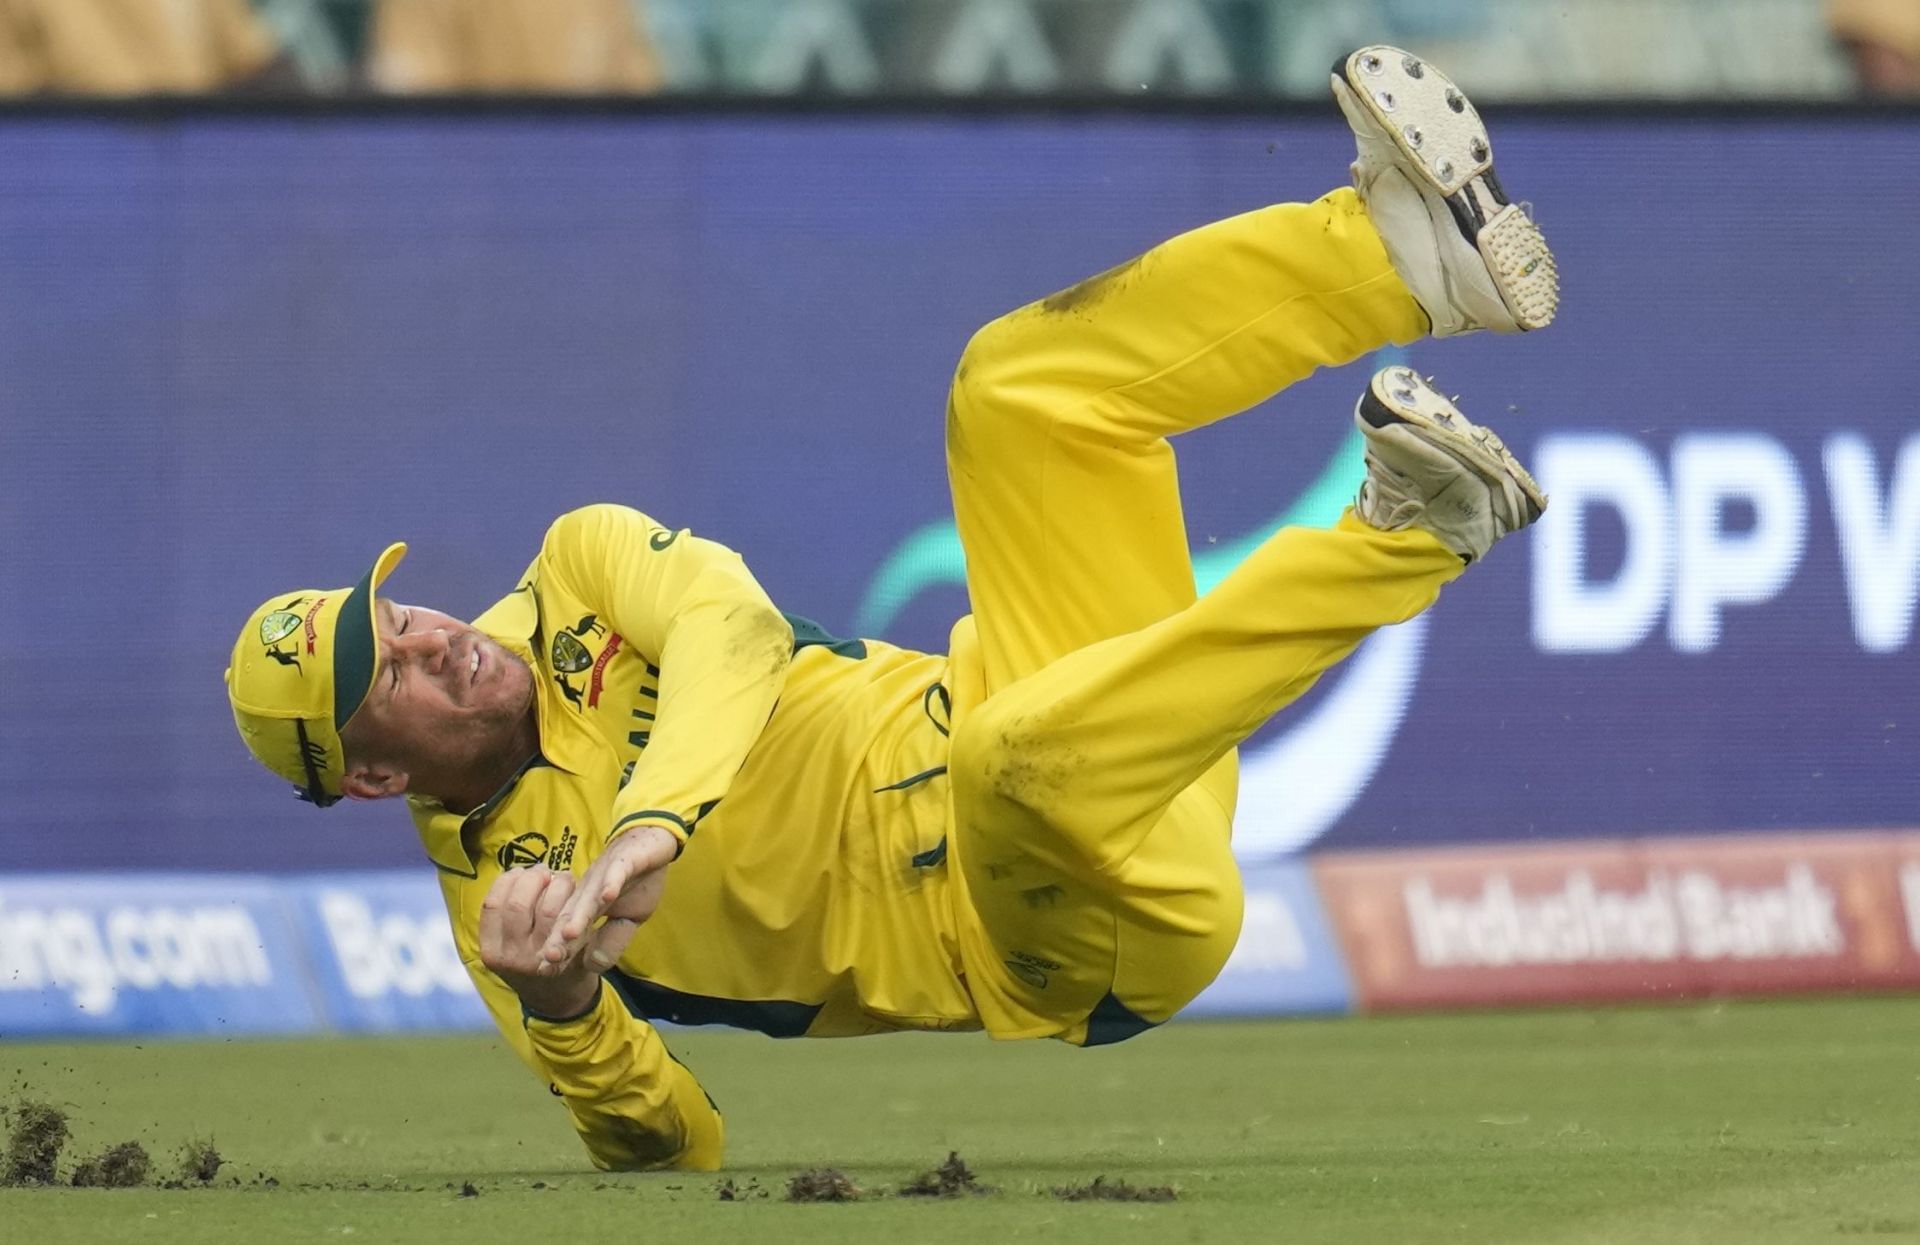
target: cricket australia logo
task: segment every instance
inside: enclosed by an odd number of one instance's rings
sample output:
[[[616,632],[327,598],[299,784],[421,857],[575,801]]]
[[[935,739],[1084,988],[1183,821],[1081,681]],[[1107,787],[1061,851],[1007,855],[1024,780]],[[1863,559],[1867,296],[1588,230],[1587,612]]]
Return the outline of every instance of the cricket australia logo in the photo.
[[[282,665],[289,665],[300,671],[296,645],[285,651],[279,646],[302,627],[302,618],[291,611],[307,601],[306,597],[296,597],[265,617],[260,624],[258,637],[265,650],[265,655]]]
[[[583,673],[595,667],[595,656],[581,638],[605,634],[606,628],[598,622],[596,614],[588,613],[571,627],[562,629],[554,635],[549,652],[549,663],[554,673],[554,679],[571,705],[578,711],[582,709],[584,695],[582,689],[574,685],[569,676]]]

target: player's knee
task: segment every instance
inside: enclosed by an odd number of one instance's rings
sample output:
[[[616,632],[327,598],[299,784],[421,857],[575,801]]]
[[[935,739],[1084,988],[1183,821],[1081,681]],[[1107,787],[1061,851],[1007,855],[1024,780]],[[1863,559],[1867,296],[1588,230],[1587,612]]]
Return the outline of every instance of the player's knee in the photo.
[[[950,443],[962,438],[978,424],[1019,412],[1019,404],[1013,401],[1013,364],[1020,352],[1012,342],[1007,316],[986,324],[974,334],[963,351],[953,378],[948,409],[948,434]]]
[[[983,325],[973,333],[963,351],[956,372],[956,386],[976,387],[996,379],[1001,364],[1016,352],[1010,343],[1014,331],[1011,316],[1003,315]]]
[[[962,439],[981,409],[991,347],[981,345],[982,338],[991,329],[990,325],[975,334],[963,351],[956,367],[951,386],[947,414],[947,432],[950,443]]]

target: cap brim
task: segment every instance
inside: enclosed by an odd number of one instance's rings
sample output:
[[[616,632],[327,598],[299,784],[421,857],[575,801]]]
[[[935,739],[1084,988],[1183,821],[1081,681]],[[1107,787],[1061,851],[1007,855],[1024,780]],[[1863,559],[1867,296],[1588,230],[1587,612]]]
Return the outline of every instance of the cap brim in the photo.
[[[336,731],[342,728],[360,707],[373,684],[379,668],[379,647],[376,640],[378,630],[375,616],[376,590],[406,556],[408,546],[397,541],[382,552],[364,577],[351,590],[341,609],[334,642],[334,724]]]

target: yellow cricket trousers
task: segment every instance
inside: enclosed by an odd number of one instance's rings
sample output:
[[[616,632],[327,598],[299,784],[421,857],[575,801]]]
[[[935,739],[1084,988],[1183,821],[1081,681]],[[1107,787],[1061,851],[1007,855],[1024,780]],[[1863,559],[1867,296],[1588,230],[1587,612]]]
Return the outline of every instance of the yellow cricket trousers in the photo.
[[[1243,897],[1230,843],[1238,744],[1380,626],[1408,619],[1429,606],[1463,563],[1424,531],[1378,532],[1348,513],[1333,530],[1283,529],[1201,600],[1197,600],[1170,437],[1244,410],[1312,372],[1427,333],[1427,319],[1396,274],[1357,195],[1344,189],[1311,204],[1275,206],[1188,232],[1117,268],[990,323],[972,339],[955,373],[947,425],[949,470],[973,613],[954,630],[954,667],[979,673],[955,688],[949,849],[963,967],[986,1029],[1000,1038],[1053,1036],[1089,1046],[1123,1039],[1171,1017],[1219,973],[1239,935]]]

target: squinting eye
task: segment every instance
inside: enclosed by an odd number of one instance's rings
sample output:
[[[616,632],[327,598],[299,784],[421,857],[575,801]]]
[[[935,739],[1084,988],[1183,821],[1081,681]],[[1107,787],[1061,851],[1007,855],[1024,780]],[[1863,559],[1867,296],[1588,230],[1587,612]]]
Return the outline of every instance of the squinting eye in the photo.
[[[395,635],[405,634],[410,624],[411,618],[411,610],[398,612]],[[399,666],[390,660],[389,664],[390,674],[390,688],[397,690],[399,683]]]

